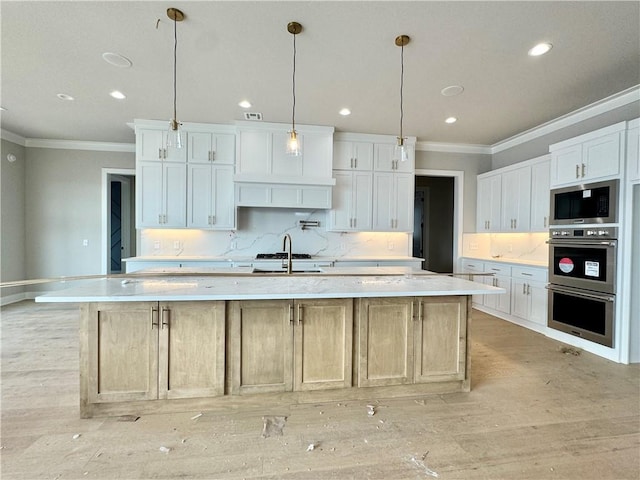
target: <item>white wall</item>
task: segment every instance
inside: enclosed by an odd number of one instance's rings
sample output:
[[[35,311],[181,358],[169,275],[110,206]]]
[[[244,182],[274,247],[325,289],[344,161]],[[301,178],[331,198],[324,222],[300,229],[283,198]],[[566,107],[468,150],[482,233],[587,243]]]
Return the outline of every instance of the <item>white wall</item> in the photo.
[[[134,153],[106,152],[33,148],[28,148],[26,158],[26,225],[26,278],[31,279],[94,274],[101,274],[102,168],[135,168]],[[86,238],[88,246],[82,246]]]
[[[5,282],[13,280],[24,280],[26,275],[25,260],[25,148],[2,139],[0,150],[0,177],[1,181],[0,216],[1,221],[0,230],[1,234],[0,241],[0,281]],[[3,288],[0,293],[3,303],[6,299],[19,297],[25,289],[20,288]],[[16,162],[8,162],[7,157],[10,153],[16,156]]]

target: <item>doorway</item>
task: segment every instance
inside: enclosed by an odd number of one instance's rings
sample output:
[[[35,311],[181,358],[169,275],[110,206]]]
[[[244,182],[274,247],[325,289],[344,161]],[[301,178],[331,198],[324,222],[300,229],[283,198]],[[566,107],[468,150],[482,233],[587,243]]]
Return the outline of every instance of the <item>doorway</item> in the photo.
[[[103,249],[102,274],[112,274],[123,273],[125,269],[122,259],[136,255],[135,203],[135,170],[103,169],[103,232],[102,239]]]
[[[458,250],[461,227],[461,218],[463,172],[437,171],[427,171],[417,170],[415,180],[414,219],[413,246],[413,256],[424,258],[423,269],[439,273],[451,273],[455,271],[460,254]]]

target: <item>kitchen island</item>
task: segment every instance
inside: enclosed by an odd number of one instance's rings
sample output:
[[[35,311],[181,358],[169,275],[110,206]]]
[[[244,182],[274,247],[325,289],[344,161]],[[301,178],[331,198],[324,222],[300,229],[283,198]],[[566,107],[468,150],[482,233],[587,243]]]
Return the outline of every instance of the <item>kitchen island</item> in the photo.
[[[80,343],[80,416],[137,414],[161,411],[200,410],[216,404],[334,401],[468,391],[470,387],[469,368],[469,329],[472,294],[501,294],[505,290],[451,277],[403,268],[335,268],[292,275],[255,273],[250,269],[212,269],[205,271],[156,271],[80,282],[77,286],[37,297],[37,302],[72,302],[81,304]]]

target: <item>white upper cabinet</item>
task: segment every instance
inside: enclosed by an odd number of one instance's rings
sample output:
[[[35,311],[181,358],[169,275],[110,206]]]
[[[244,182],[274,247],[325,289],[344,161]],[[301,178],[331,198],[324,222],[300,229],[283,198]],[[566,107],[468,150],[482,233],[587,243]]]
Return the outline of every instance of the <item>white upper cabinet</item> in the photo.
[[[543,161],[535,163],[531,165],[531,221],[530,231],[535,232],[546,232],[549,227],[550,201],[550,159],[546,155]]]
[[[219,134],[208,132],[188,132],[188,163],[210,163],[230,165],[234,165],[235,161],[235,135],[231,134]]]
[[[232,230],[236,227],[233,182],[233,165],[210,165],[198,163],[189,163],[188,172],[187,228]]]
[[[551,187],[566,185],[579,184],[619,177],[621,173],[621,156],[624,151],[626,122],[622,122],[550,146],[551,158]]]
[[[176,162],[167,162],[147,161],[136,163],[136,228],[186,228],[186,192],[187,188],[186,165]]]
[[[371,171],[373,168],[373,142],[367,142],[340,140],[335,140],[333,147],[333,169]]]
[[[374,231],[413,232],[414,174],[398,174],[386,172],[374,172],[374,200],[373,227]]]
[[[168,132],[168,128],[140,128],[136,126],[136,161],[159,161],[182,162],[186,162],[187,154],[187,149],[183,148],[179,149],[166,146]]]
[[[502,176],[498,174],[488,175],[484,174],[483,176],[478,176],[477,183],[477,233],[500,231],[501,225],[501,220]]]
[[[506,172],[502,175],[502,187],[501,230],[509,232],[523,232],[528,231],[530,227],[531,187],[531,169],[528,165],[527,166]]]
[[[376,143],[374,146],[374,170],[377,171],[398,172],[405,173],[413,173],[415,169],[415,161],[414,146],[411,144],[407,144],[406,147],[408,151],[408,160],[405,161],[395,160],[394,155],[396,144],[382,143]]]
[[[373,174],[369,172],[336,170],[333,175],[337,182],[333,189],[332,209],[329,213],[329,231],[372,231],[373,199]]]

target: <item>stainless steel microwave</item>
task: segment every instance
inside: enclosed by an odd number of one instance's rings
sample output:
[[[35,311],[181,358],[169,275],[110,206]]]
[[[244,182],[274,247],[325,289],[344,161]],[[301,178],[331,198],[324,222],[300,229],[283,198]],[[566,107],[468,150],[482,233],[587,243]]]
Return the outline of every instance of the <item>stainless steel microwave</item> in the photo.
[[[599,224],[617,223],[618,217],[618,203],[619,179],[607,181],[566,187],[551,190],[550,197],[550,225]]]

